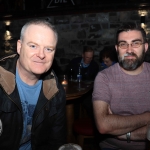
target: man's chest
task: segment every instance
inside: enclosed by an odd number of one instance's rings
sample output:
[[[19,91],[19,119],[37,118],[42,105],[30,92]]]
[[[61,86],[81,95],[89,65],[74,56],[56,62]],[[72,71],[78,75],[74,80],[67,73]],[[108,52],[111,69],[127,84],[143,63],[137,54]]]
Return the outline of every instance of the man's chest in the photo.
[[[150,77],[149,79],[135,80],[131,80],[124,82],[124,81],[116,83],[115,85],[112,81],[109,85],[111,97],[111,99],[110,103],[112,111],[116,114],[128,115],[131,114],[139,114],[148,111],[150,111]]]

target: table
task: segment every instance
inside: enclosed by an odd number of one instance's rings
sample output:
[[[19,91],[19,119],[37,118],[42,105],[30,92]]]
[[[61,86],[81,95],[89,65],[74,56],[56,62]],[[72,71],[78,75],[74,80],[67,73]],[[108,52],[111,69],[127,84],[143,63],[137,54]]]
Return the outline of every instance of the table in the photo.
[[[73,134],[72,128],[74,121],[74,105],[73,101],[82,96],[92,89],[93,85],[93,81],[81,81],[80,83],[76,81],[69,81],[67,86],[66,84],[64,87],[66,94],[66,101],[67,99],[66,105],[66,109],[67,125],[67,141],[68,143],[72,143],[76,141],[75,140]]]

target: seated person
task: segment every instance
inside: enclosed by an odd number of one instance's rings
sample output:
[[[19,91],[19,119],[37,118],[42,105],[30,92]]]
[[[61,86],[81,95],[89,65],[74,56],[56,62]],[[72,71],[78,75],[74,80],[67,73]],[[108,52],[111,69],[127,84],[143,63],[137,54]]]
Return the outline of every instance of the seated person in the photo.
[[[101,66],[100,70],[102,70],[109,67],[113,65],[118,61],[117,57],[117,53],[114,46],[113,47],[111,46],[108,46],[104,47],[104,48],[100,53],[100,60]]]
[[[96,76],[99,71],[99,66],[93,59],[94,54],[94,50],[90,47],[89,46],[85,46],[83,49],[82,57],[78,57],[71,60],[69,67],[69,72],[72,68],[72,75],[73,79],[77,80],[77,75],[79,72],[79,68],[81,64],[81,68],[82,80],[90,80],[94,81],[94,80]],[[93,113],[92,98],[92,93],[93,89],[92,89],[82,97],[81,100],[83,106],[86,110],[89,117],[93,117]],[[78,104],[75,104],[75,114],[78,114],[79,112],[78,110],[79,106]],[[71,76],[71,74],[68,75]]]
[[[72,74],[73,79],[77,79],[77,75],[79,72],[79,67],[81,66],[82,81],[83,80],[94,80],[99,70],[99,66],[98,65],[93,59],[94,54],[94,50],[90,47],[89,46],[85,46],[83,49],[82,57],[78,57],[73,59],[74,60],[71,60],[69,67],[69,76],[71,76]],[[72,70],[70,73],[71,68]]]

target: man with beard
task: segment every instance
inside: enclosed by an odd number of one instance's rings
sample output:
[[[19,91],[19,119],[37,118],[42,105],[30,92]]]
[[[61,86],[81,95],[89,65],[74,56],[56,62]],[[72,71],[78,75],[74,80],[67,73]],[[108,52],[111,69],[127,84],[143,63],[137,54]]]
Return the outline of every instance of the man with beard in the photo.
[[[118,54],[118,58],[119,62],[108,68],[98,73],[95,80],[94,84],[93,97],[93,105],[96,123],[98,131],[102,134],[101,137],[100,146],[102,150],[146,150],[147,146],[146,139],[146,130],[147,124],[150,120],[150,64],[143,61],[146,52],[148,48],[148,44],[146,38],[146,34],[143,28],[134,24],[129,23],[121,26],[117,32],[116,37],[116,43],[115,47]]]

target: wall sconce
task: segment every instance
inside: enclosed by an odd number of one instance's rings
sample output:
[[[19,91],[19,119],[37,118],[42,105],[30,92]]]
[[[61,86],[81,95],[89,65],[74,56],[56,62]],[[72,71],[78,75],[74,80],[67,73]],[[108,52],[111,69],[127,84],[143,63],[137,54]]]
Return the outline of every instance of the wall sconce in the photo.
[[[4,35],[4,39],[5,41],[10,40],[12,39],[12,35],[10,31],[10,26],[11,22],[8,20],[4,22],[5,26],[4,27],[5,32]]]
[[[147,18],[144,18],[148,15],[148,11],[146,10],[139,10],[138,12],[141,18],[140,19],[141,27],[144,28],[146,27],[145,23],[145,19]]]
[[[5,27],[6,31],[9,31],[9,25],[6,25]]]
[[[145,16],[141,16],[141,27],[144,28],[145,28]]]
[[[141,16],[141,23],[145,24],[145,16]]]

